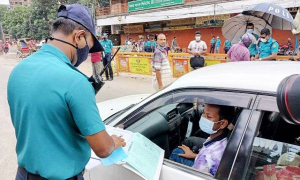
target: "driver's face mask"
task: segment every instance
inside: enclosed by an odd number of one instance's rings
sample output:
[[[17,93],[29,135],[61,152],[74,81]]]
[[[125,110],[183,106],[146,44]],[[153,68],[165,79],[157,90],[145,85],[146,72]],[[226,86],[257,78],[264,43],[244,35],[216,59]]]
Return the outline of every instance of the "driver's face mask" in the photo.
[[[202,116],[201,117],[199,122],[199,126],[202,131],[208,134],[214,134],[220,130],[220,128],[217,130],[213,130],[214,124],[217,123],[221,122],[221,120],[217,122],[213,122]]]

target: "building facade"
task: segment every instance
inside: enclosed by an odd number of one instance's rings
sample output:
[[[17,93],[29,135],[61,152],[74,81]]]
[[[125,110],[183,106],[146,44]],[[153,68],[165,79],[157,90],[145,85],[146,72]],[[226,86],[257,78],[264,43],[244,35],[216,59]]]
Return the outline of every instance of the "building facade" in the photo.
[[[268,0],[245,0],[241,1],[233,0],[137,0],[133,1],[127,0],[111,0],[97,6],[96,10],[97,22],[97,26],[101,27],[101,31],[113,35],[114,39],[119,39],[120,44],[124,45],[126,39],[131,38],[137,42],[140,34],[146,37],[150,35],[156,35],[160,33],[166,34],[168,43],[170,44],[173,38],[177,36],[177,42],[182,49],[186,50],[190,41],[194,40],[195,32],[200,30],[202,33],[202,38],[207,44],[209,47],[212,36],[219,36],[223,44],[226,39],[223,37],[221,29],[224,23],[224,21],[242,12],[243,10],[248,9],[262,2],[268,2]],[[289,31],[282,31],[273,29],[273,37],[281,44],[287,43],[287,39],[290,38],[295,39],[295,36]],[[289,3],[285,0],[278,0],[274,3],[289,9],[292,14],[294,14],[300,5],[300,1],[296,3]]]

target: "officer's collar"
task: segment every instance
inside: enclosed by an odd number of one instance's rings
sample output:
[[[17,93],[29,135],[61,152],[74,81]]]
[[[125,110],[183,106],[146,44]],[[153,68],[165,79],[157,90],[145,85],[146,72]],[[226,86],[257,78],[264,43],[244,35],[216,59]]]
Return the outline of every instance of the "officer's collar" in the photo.
[[[267,42],[272,42],[272,38],[271,36]]]
[[[88,78],[87,76],[80,71],[75,67],[72,64],[70,60],[67,56],[67,55],[62,52],[61,50],[54,46],[49,44],[44,44],[41,49],[40,51],[44,51],[52,54],[57,57],[58,57],[58,59],[66,63],[69,67],[78,72],[87,78]]]

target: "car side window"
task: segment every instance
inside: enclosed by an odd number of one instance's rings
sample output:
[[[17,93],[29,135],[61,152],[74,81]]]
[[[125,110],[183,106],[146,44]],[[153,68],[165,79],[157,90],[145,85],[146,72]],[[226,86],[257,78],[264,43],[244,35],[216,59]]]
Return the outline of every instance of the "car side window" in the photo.
[[[180,146],[185,143],[197,156],[200,152],[206,139],[210,136],[199,129],[199,122],[205,104],[213,104],[219,106],[227,106],[233,109],[232,123],[230,127],[225,127],[229,129],[229,132],[224,133],[224,137],[222,136],[219,141],[226,139],[226,144],[231,138],[231,133],[242,111],[249,108],[254,96],[248,94],[227,92],[192,90],[188,90],[174,91],[171,99],[170,96],[163,96],[148,103],[143,106],[138,110],[127,117],[124,124],[126,130],[140,133],[165,150],[165,159],[170,159],[173,161],[164,161],[171,166],[182,170],[182,167],[186,171],[197,176],[204,177],[210,176],[210,178],[217,173],[218,167],[224,151],[220,153],[220,158],[217,159],[218,163],[212,162],[217,165],[215,167],[204,165],[197,161],[197,168],[193,168],[195,157],[191,160],[184,163],[182,161],[176,154],[180,153],[176,147]],[[207,148],[214,145],[218,150],[217,143],[211,142],[213,143],[207,143]],[[214,152],[207,156],[217,156]],[[220,143],[224,150],[227,146]],[[207,160],[216,161],[212,158]],[[188,137],[189,141],[184,142]],[[175,154],[176,158],[171,156]],[[196,143],[200,142],[200,146]]]
[[[300,135],[299,126],[291,124],[287,122],[280,116],[279,112],[266,111],[262,111],[263,115],[261,120],[261,124],[253,141],[251,157],[246,175],[246,179],[264,180],[269,179],[298,179],[300,175]]]

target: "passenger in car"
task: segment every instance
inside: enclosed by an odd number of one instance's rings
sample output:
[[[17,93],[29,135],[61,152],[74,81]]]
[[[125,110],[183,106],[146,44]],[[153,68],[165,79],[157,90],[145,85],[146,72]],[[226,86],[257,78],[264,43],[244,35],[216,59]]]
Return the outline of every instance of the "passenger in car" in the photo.
[[[233,118],[234,112],[234,107],[215,105],[205,104],[204,111],[200,119],[199,123],[200,129],[210,135],[203,144],[203,145],[198,154],[194,153],[190,148],[185,145],[179,146],[171,153],[170,159],[174,161],[197,169],[201,171],[207,172],[213,175],[215,175],[224,151],[226,147],[227,143],[228,126]]]

